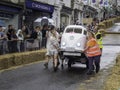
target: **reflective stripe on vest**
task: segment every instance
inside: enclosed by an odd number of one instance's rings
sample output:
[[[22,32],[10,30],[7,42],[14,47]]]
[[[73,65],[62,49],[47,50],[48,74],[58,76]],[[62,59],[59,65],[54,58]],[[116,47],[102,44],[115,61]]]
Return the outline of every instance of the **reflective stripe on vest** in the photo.
[[[103,48],[102,36],[100,39],[96,39],[98,44],[100,48]],[[98,31],[95,35],[95,37],[100,34],[102,34]]]
[[[101,52],[98,44],[97,43],[96,41],[96,45],[92,47],[90,47],[87,51],[87,56],[89,57],[101,55]],[[91,39],[89,42],[93,41],[93,40],[97,41],[95,39]]]

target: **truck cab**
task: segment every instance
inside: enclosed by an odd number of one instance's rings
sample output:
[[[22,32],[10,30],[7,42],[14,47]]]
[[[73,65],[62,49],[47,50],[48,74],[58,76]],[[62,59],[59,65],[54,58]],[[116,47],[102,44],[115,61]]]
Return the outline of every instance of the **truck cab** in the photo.
[[[62,55],[62,57],[67,58],[68,60],[68,67],[71,68],[71,65],[76,62],[83,63],[81,64],[86,64],[87,66],[87,59],[84,53],[82,52],[84,51],[87,39],[87,32],[86,28],[82,27],[84,26],[76,25],[70,25],[65,28],[61,38],[61,42],[60,47]]]

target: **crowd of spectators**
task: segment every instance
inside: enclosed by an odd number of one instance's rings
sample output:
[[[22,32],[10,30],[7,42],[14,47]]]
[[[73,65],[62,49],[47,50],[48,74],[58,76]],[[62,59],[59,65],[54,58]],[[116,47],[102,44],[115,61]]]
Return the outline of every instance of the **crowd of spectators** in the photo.
[[[16,30],[13,25],[8,25],[8,28],[6,29],[1,26],[0,27],[0,56],[1,54],[12,53],[19,52],[23,52],[27,50],[37,50],[43,47],[45,47],[45,45],[46,40],[44,40],[45,36],[46,30],[44,30],[44,27],[48,25],[44,25],[42,29],[40,26],[36,26],[33,30],[31,30],[25,25],[22,26],[21,29]],[[43,42],[44,44],[42,44]]]

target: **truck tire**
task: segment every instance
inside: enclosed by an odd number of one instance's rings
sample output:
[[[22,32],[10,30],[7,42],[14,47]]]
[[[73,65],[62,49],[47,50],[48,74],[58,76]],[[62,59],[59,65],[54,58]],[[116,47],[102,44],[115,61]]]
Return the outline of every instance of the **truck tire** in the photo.
[[[68,61],[68,69],[71,69],[72,61],[71,57]]]

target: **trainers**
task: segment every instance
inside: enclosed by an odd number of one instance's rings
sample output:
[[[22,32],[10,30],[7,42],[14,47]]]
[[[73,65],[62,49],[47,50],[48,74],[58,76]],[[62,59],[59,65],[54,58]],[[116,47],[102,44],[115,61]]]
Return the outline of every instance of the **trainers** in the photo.
[[[96,67],[96,73],[98,73],[100,69],[100,67]]]
[[[93,74],[92,71],[88,71],[87,74],[88,75],[92,75]]]
[[[55,72],[59,69],[57,67],[54,67],[54,72]]]
[[[57,64],[57,67],[59,67],[60,63],[59,61]]]
[[[99,69],[96,69],[96,73],[100,72],[99,71]]]
[[[45,63],[44,65],[47,70],[48,67],[48,63]]]

